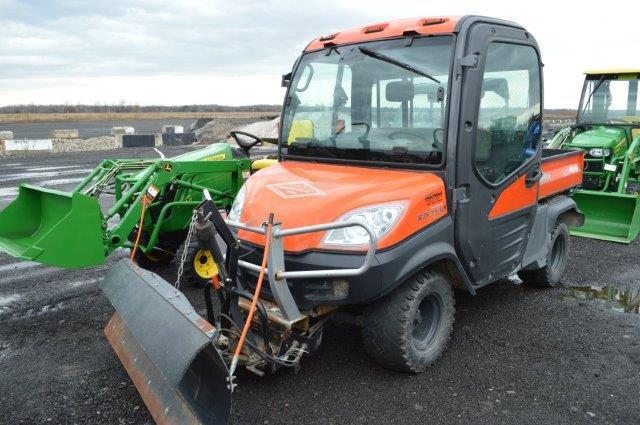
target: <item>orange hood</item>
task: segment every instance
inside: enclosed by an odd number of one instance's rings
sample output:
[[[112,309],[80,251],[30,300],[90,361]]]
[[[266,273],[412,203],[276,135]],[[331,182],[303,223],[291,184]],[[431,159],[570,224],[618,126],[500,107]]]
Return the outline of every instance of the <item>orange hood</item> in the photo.
[[[344,214],[354,210],[373,205],[398,202],[404,205],[403,212],[394,225],[378,242],[378,250],[394,245],[447,214],[444,183],[439,177],[431,173],[420,171],[407,171],[290,161],[285,161],[263,169],[251,176],[245,183],[246,197],[240,221],[249,225],[258,226],[267,219],[270,213],[274,213],[275,221],[281,223],[283,229],[337,221]],[[289,252],[299,252],[316,248],[326,248],[322,246],[324,232],[284,237],[284,249]],[[264,245],[264,236],[240,230],[239,239],[259,245]]]

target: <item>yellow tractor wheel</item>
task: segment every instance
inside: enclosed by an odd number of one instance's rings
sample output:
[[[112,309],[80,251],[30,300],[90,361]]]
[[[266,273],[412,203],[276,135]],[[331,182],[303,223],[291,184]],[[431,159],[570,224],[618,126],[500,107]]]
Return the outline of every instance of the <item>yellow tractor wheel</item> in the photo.
[[[182,245],[177,252],[174,258],[174,265],[177,273],[179,268],[184,249],[187,249],[181,280],[181,284],[191,283],[199,287],[204,287],[204,285],[211,283],[212,276],[218,274],[218,267],[213,258],[212,254],[207,250],[201,248],[197,240],[192,240],[189,246]]]
[[[173,254],[167,251],[158,251],[152,252],[148,254],[143,253],[141,249],[136,250],[135,261],[139,266],[145,269],[153,271],[161,268],[171,263],[173,259]]]
[[[193,267],[194,271],[198,278],[210,280],[213,276],[218,274],[218,268],[216,264],[210,251],[208,250],[199,249],[195,254],[193,258]]]

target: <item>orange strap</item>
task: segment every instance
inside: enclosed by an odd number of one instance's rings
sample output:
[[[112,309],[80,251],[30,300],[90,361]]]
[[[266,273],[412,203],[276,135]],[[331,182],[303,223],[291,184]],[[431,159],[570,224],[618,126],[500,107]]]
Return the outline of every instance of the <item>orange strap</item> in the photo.
[[[260,273],[257,282],[251,305],[250,309],[237,345],[234,355],[235,359],[239,356],[247,333],[251,325],[253,316],[255,312],[264,276],[264,274],[267,264],[267,260],[269,251],[272,228],[272,224],[268,222],[267,226],[264,251],[262,260]]]
[[[136,239],[133,247],[131,253],[130,259],[135,262],[135,257],[138,246],[140,241],[143,224],[146,210],[147,206],[150,202],[150,199],[147,198],[147,196],[144,196],[141,202],[142,204],[140,219]]]
[[[213,274],[211,278],[212,282],[212,285],[216,291],[221,289],[221,284],[219,279],[217,275]]]

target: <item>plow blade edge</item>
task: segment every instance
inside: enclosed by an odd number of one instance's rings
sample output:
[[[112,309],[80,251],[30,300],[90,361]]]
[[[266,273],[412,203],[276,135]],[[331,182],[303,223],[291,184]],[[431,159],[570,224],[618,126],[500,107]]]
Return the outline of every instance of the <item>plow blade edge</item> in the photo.
[[[126,258],[109,271],[100,287],[117,310],[104,330],[107,338],[136,387],[155,421],[160,424],[224,424],[228,422],[231,406],[231,392],[227,386],[228,370],[219,352],[211,342],[216,329],[196,312],[182,293],[154,273],[142,269]]]
[[[637,237],[640,229],[640,196],[636,195],[584,190],[578,190],[572,196],[585,218],[584,226],[570,229],[572,235],[622,243],[629,243]]]

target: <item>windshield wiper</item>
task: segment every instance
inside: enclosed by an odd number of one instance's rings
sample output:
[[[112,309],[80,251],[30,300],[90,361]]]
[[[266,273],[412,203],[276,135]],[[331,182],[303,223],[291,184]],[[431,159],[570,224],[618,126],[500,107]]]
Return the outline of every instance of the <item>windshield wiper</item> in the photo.
[[[365,47],[359,47],[359,50],[364,54],[370,57],[392,64],[427,78],[439,84],[441,83],[440,81],[428,74],[420,70],[415,68],[411,65],[397,60],[378,52],[369,49]]]

